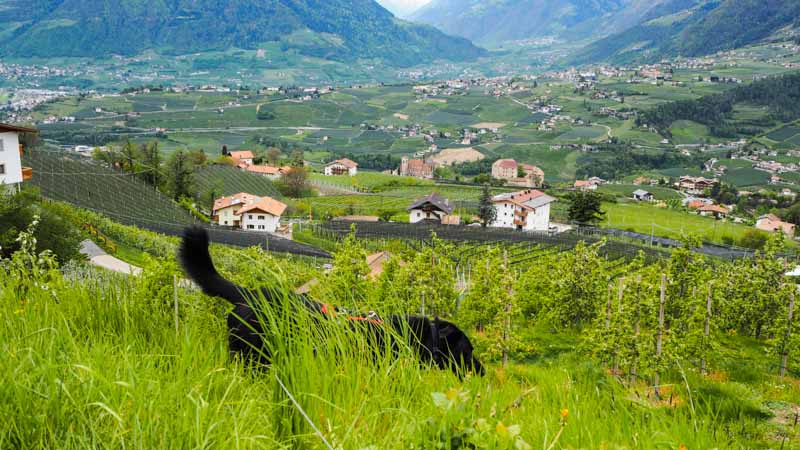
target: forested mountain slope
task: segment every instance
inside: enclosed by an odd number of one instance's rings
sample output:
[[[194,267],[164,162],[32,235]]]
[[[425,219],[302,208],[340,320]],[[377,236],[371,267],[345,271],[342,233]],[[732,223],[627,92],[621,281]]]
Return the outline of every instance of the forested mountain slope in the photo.
[[[615,62],[652,61],[671,56],[700,56],[742,47],[762,40],[785,27],[797,27],[800,16],[800,1],[794,0],[671,0],[655,7],[647,13],[640,24],[621,32],[595,42],[576,54],[569,62],[576,64],[610,60]]]
[[[397,65],[410,65],[437,59],[462,60],[480,56],[485,52],[465,39],[448,36],[431,27],[413,24],[399,20],[373,0],[187,0],[0,0],[0,56],[37,57],[133,55],[149,50],[178,54],[235,48],[256,49],[268,43],[278,43],[281,51],[292,51],[305,55],[340,61],[350,61],[362,58],[379,58]]]

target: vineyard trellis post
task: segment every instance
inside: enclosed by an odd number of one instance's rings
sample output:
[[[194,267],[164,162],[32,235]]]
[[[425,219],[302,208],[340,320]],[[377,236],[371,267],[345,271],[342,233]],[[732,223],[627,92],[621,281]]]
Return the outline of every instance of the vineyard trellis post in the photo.
[[[177,275],[173,275],[173,289],[174,311],[174,319],[176,335],[177,336],[179,332],[179,317],[178,294],[178,280]]]
[[[787,324],[783,345],[780,372],[780,378],[784,377],[787,369],[791,334],[795,302],[795,293],[793,292],[790,296],[790,301],[788,309]]]
[[[706,305],[706,314],[704,328],[704,334],[705,342],[707,343],[709,339],[710,333],[710,326],[712,310],[713,286],[709,283],[708,290]],[[707,372],[706,366],[707,362],[705,356],[701,360],[701,372],[704,376]],[[702,354],[705,355],[705,352]]]
[[[642,275],[637,275],[637,286],[635,298],[636,303],[635,308],[636,316],[634,326],[634,336],[633,341],[634,357],[631,365],[630,380],[631,383],[635,382],[638,375],[639,353],[639,345],[638,340],[640,333],[641,307],[641,289]]]
[[[660,391],[659,387],[660,383],[660,366],[663,347],[663,339],[665,316],[666,288],[666,274],[662,273],[661,277],[660,298],[659,309],[658,328],[656,344],[656,355],[655,353],[657,367],[656,368],[654,378],[654,392],[657,399],[660,399]]]
[[[619,279],[618,296],[618,316],[620,321],[622,319],[623,307],[623,299],[625,286],[624,283],[624,279]],[[614,357],[613,374],[618,376],[619,372],[620,348],[619,341],[621,336],[616,338],[614,353]]]

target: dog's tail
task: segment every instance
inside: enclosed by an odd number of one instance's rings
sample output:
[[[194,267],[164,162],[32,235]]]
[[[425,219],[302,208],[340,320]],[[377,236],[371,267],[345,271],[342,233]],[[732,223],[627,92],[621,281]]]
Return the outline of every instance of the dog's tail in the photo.
[[[202,291],[209,296],[221,297],[233,304],[241,304],[246,302],[242,288],[222,277],[215,268],[209,252],[209,236],[205,229],[198,227],[185,228],[179,252],[179,260],[187,276],[201,287]]]

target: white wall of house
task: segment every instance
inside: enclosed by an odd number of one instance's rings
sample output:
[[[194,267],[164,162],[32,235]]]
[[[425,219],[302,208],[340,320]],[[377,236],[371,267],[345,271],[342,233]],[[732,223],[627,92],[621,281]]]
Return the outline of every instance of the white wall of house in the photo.
[[[223,226],[235,226],[235,222],[240,220],[239,216],[235,216],[235,212],[243,206],[242,204],[237,204],[218,210],[215,214],[217,217],[217,221],[218,225]]]
[[[499,228],[504,228],[517,229],[518,227],[513,221],[521,217],[514,212],[522,212],[522,208],[515,205],[509,202],[502,202],[500,203],[495,203],[496,220],[489,226]],[[527,231],[548,231],[550,227],[550,204],[529,211],[522,230]]]
[[[6,185],[15,186],[22,181],[22,172],[21,161],[19,151],[19,138],[17,133],[13,132],[0,133],[0,185]]]
[[[441,211],[436,211],[426,212],[421,209],[412,209],[410,213],[409,221],[411,224],[418,223],[424,220],[431,219],[441,221],[446,214]]]
[[[259,211],[250,211],[241,215],[241,228],[246,231],[269,232],[274,233],[277,229],[279,225],[280,217],[274,216],[274,215]]]

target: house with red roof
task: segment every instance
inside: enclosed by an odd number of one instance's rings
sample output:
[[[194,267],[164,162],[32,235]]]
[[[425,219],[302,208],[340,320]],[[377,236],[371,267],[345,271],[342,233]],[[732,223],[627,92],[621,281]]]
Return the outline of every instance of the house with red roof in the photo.
[[[342,158],[331,162],[325,165],[324,170],[324,174],[329,176],[332,175],[346,175],[353,176],[357,174],[357,170],[358,164],[350,159]]]
[[[280,218],[287,207],[284,203],[269,197],[261,197],[242,192],[231,196],[225,196],[216,200],[213,207],[213,221],[222,226],[240,228],[245,230],[269,232],[275,232],[278,227]]]
[[[773,232],[780,231],[789,236],[794,236],[796,228],[794,224],[782,221],[779,217],[773,214],[768,214],[759,217],[755,225],[756,228],[764,231]]]
[[[538,190],[527,190],[497,195],[492,198],[496,215],[495,220],[488,226],[499,228],[508,228],[525,231],[548,231],[550,227],[550,205],[557,200]]]
[[[544,174],[543,170],[534,165],[518,163],[512,159],[499,159],[492,164],[492,178],[507,180],[507,185],[526,187],[537,187],[542,185],[544,181]],[[520,172],[524,173],[524,176],[520,177]]]
[[[241,164],[248,165],[253,165],[254,156],[253,152],[248,150],[243,151],[232,151],[228,154],[234,161],[237,165]]]
[[[244,206],[234,214],[240,218],[241,229],[249,231],[254,231],[275,233],[279,225],[280,218],[287,208],[287,205],[275,199],[268,197],[261,197],[260,199]]]
[[[427,161],[420,159],[410,159],[404,155],[401,159],[401,164],[398,172],[400,176],[409,176],[417,178],[428,179],[433,178],[433,173],[435,168],[433,164]]]

